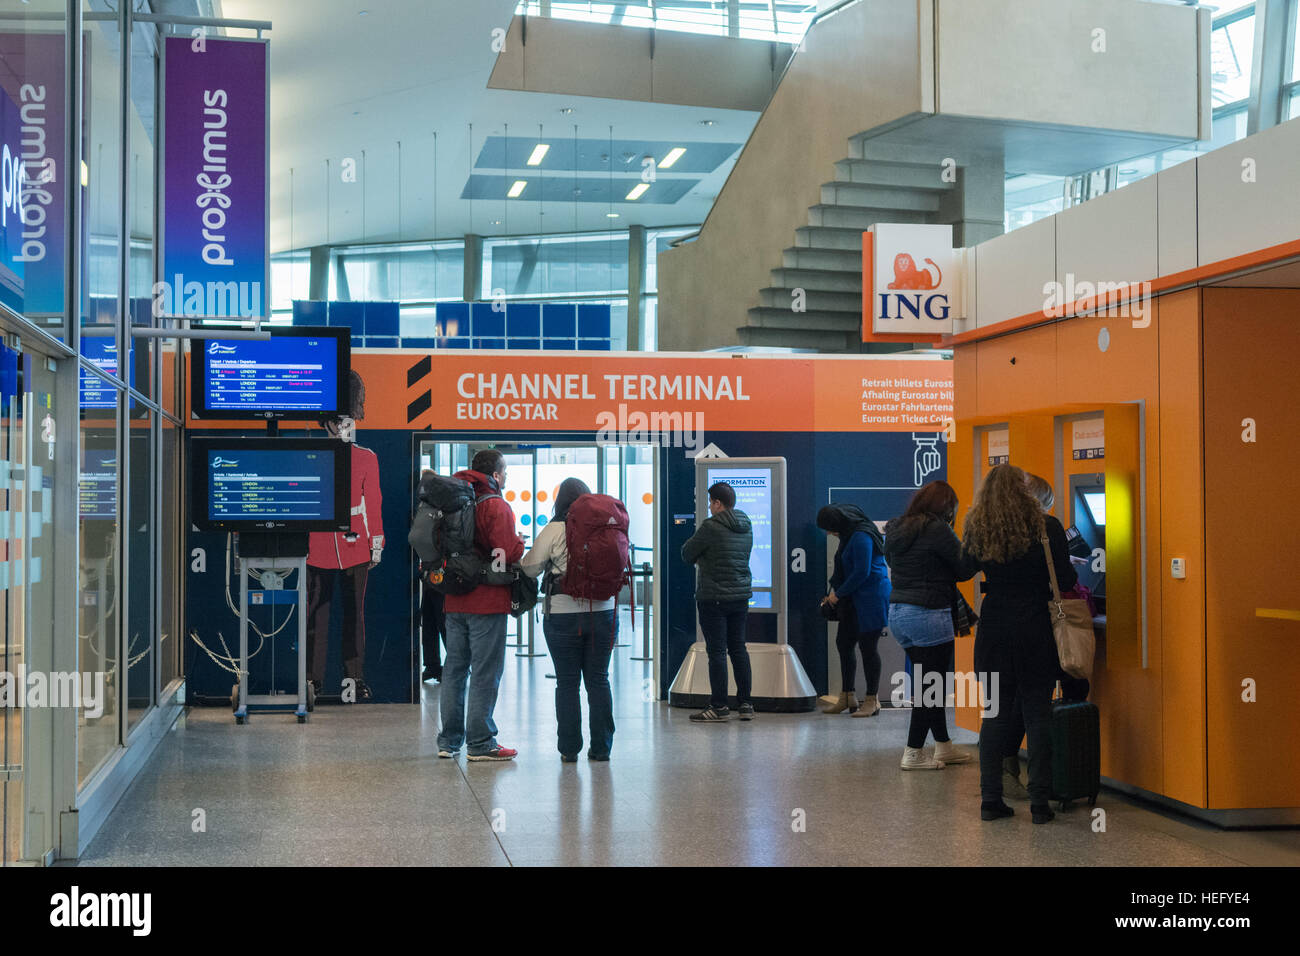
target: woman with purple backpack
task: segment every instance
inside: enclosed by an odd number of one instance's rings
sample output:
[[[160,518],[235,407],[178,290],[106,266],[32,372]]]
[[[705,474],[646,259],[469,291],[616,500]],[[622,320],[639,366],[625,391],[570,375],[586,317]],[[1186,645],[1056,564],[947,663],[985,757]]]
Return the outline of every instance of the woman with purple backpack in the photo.
[[[559,749],[563,763],[576,762],[583,745],[579,683],[586,687],[589,716],[590,743],[588,758],[594,761],[609,761],[615,727],[608,668],[618,629],[617,585],[585,575],[588,564],[576,565],[571,574],[567,537],[570,512],[581,498],[574,518],[599,510],[601,514],[622,509],[621,529],[616,515],[608,517],[615,522],[613,540],[602,538],[603,528],[588,537],[577,520],[573,533],[580,535],[587,556],[618,548],[617,532],[622,534],[623,560],[626,560],[626,513],[620,502],[603,495],[592,495],[588,486],[578,478],[568,478],[558,487],[552,519],[538,533],[532,548],[520,561],[524,573],[534,577],[543,573],[544,635],[554,665],[557,683],[555,695]],[[613,587],[613,596],[602,596]]]

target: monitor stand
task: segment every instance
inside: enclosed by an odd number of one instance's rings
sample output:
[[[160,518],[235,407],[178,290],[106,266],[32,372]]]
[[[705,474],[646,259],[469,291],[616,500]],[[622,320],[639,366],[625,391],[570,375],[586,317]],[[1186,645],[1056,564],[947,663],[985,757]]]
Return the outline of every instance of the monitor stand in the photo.
[[[292,707],[299,723],[306,723],[308,712],[314,709],[314,693],[307,681],[306,670],[307,640],[307,534],[243,533],[235,537],[240,580],[239,682],[231,695],[237,725],[247,723],[251,707],[264,710],[283,710]],[[287,694],[250,695],[248,691],[249,657],[249,573],[261,573],[264,592],[273,595],[285,590],[283,581],[288,577],[277,572],[295,572],[297,576],[296,583],[298,621],[296,706],[285,699]]]

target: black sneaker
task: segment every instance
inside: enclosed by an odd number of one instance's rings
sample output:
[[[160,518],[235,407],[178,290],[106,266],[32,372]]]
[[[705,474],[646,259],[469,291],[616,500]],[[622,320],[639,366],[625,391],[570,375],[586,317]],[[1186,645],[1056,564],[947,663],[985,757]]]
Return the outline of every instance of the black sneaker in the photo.
[[[604,762],[608,762],[610,758],[609,754],[604,754],[602,755],[589,752],[588,757],[589,761]]]
[[[1054,819],[1055,813],[1051,810],[1049,805],[1031,805],[1031,815],[1032,823],[1037,824],[1045,824]]]
[[[421,682],[437,681],[441,680],[441,672],[436,672],[428,668],[425,668],[422,673]]]
[[[358,680],[356,684],[356,701],[359,703],[367,703],[371,701],[373,696],[371,689],[364,680]]]
[[[572,763],[577,762],[578,758],[576,754],[571,755],[569,754],[561,754],[561,759],[562,763]]]
[[[731,713],[728,707],[724,707],[718,708],[709,707],[702,711],[691,715],[689,719],[695,722],[724,722],[730,719]]]
[[[738,716],[740,720],[745,721],[753,720],[755,717],[755,712],[752,704],[745,703],[738,706]]]

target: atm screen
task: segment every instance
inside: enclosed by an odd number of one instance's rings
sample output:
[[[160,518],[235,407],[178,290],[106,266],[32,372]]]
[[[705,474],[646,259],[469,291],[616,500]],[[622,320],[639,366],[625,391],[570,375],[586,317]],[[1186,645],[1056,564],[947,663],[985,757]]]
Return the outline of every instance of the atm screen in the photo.
[[[347,380],[350,363],[350,341],[347,329],[312,329],[299,327],[291,329],[275,329],[270,340],[216,339],[197,342],[192,358],[194,415],[199,418],[311,418],[324,414],[347,414]]]
[[[213,530],[278,531],[347,531],[350,524],[350,445],[332,439],[235,439],[197,438],[193,440],[195,479],[194,518],[199,527]]]
[[[773,477],[771,468],[744,469],[721,467],[709,467],[707,474],[708,486],[720,481],[728,483],[736,493],[736,509],[742,511],[751,519],[753,534],[753,548],[750,559],[753,589],[771,589],[773,585],[772,525],[773,511]],[[771,598],[768,594],[767,599],[769,607]],[[750,604],[756,608],[764,605]]]

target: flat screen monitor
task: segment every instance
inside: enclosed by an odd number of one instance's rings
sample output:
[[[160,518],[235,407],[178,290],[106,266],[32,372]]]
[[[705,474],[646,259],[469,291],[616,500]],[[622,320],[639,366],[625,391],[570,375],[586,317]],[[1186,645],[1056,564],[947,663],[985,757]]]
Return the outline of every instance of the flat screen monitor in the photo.
[[[112,376],[119,376],[119,365],[116,339],[112,336],[91,336],[83,334],[80,341],[80,350],[90,364]],[[80,373],[80,405],[81,409],[115,409],[117,404],[117,390],[111,385],[83,368]],[[126,381],[130,386],[135,387],[135,353],[133,349],[129,358]]]
[[[350,445],[332,438],[228,438],[204,436],[192,438],[192,521],[200,530],[258,532],[347,532],[350,527]]]
[[[117,452],[111,438],[101,444],[88,442],[82,453],[82,468],[79,480],[79,514],[81,519],[115,521],[117,513],[116,501],[117,495]]]
[[[269,340],[215,338],[195,341],[191,355],[191,405],[193,417],[201,419],[308,419],[349,413],[350,329],[294,327],[272,329]]]
[[[783,569],[785,507],[784,460],[779,458],[725,459],[696,459],[697,505],[700,521],[708,515],[707,488],[720,481],[728,482],[736,496],[735,508],[745,513],[750,519],[753,539],[750,561],[752,595],[749,606],[752,611],[783,615],[785,598]]]

